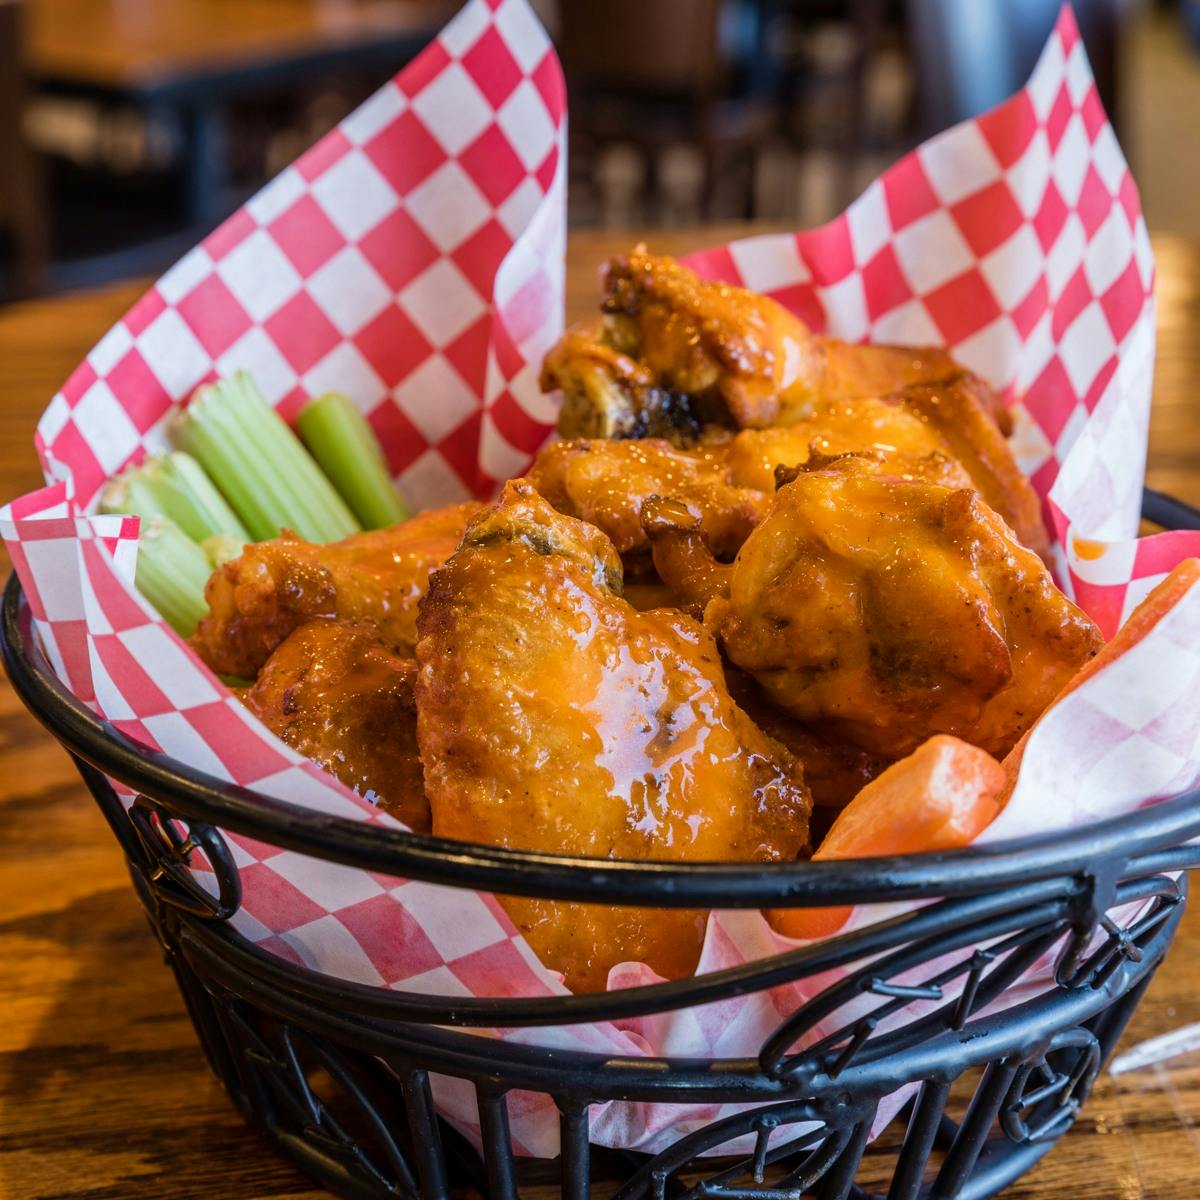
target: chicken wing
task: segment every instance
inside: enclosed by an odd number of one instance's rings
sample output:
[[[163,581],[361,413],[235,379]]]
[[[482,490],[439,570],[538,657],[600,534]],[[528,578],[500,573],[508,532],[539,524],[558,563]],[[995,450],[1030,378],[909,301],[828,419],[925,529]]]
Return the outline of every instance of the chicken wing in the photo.
[[[955,487],[970,486],[1007,522],[1021,544],[1045,557],[1049,544],[1037,494],[1019,468],[1005,440],[987,411],[987,388],[970,376],[960,375],[936,385],[915,384],[888,396],[822,401],[808,415],[785,427],[742,431],[729,443],[730,479],[734,484],[768,490],[778,465],[803,465],[812,451],[826,456],[872,451],[886,459],[892,473]]]
[[[200,622],[191,644],[208,665],[217,672],[252,679],[275,648],[298,626],[319,615],[374,623],[392,649],[410,656],[416,640],[417,605],[424,593],[430,572],[450,555],[479,504],[464,504],[425,512],[391,528],[356,534],[334,544],[311,544],[289,532],[274,540],[247,546],[241,556],[222,565],[212,574],[205,592],[210,611]]]
[[[862,749],[894,757],[908,753],[934,733],[952,733],[1001,757],[1102,643],[1098,630],[1053,584],[1041,559],[1016,543],[1007,527],[974,491],[892,476],[878,463],[847,456],[802,471],[778,492],[771,512],[745,543],[723,580],[726,587],[708,606],[704,619],[734,663],[754,675],[774,701],[803,721],[823,721]]]
[[[628,256],[611,260],[605,273],[604,317],[572,328],[546,358],[541,379],[545,390],[562,389],[565,397],[559,427],[564,436],[670,436],[673,425],[683,439],[692,439],[710,423],[759,428],[788,424],[807,415],[821,401],[892,393],[910,385],[944,383],[965,373],[943,349],[855,345],[813,334],[802,321],[772,299],[724,283],[703,281],[694,272],[667,256],[653,256],[640,245]],[[984,388],[995,422],[1006,431],[1007,413],[994,394]]]
[[[540,451],[527,476],[538,492],[561,512],[594,524],[606,534],[620,554],[626,569],[642,575],[650,545],[640,517],[647,499],[661,494],[696,504],[706,536],[715,554],[731,558],[765,513],[770,497],[756,483],[749,487],[739,487],[731,481],[728,444],[681,449],[662,439],[606,440],[581,440],[554,443]]]
[[[802,765],[805,783],[811,792],[813,804],[810,826],[811,841],[816,845],[838,813],[850,803],[863,788],[891,764],[891,757],[871,753],[848,742],[834,729],[820,723],[805,725],[772,702],[755,680],[737,667],[727,663],[725,674],[732,697],[761,730],[787,748]]]
[[[754,527],[761,521],[773,495],[777,468],[804,465],[813,453],[826,456],[865,451],[887,462],[890,472],[954,487],[977,487],[1029,547],[1041,551],[1046,543],[1037,499],[1013,464],[1011,481],[1004,462],[985,455],[967,432],[947,436],[942,426],[896,398],[866,398],[823,403],[809,416],[788,427],[742,431],[722,441],[682,449],[663,439],[596,440],[586,439],[554,443],[540,452],[527,477],[558,510],[594,523],[608,535],[621,555],[626,569],[639,577],[647,574],[648,524],[642,519],[645,508],[657,496],[686,505],[713,555],[729,562]],[[954,413],[962,412],[964,425],[973,417],[988,421],[966,401],[957,404],[953,387],[919,399],[950,425]],[[666,573],[659,550],[654,556],[660,578],[682,595],[679,575]]]
[[[562,434],[575,438],[628,438],[667,437],[678,445],[689,445],[701,439],[707,427],[721,423],[723,415],[719,401],[671,391],[660,385],[654,373],[634,357],[638,344],[636,325],[618,313],[591,319],[569,328],[545,356],[540,377],[541,388],[546,391],[561,390],[564,398],[557,425]]]
[[[254,684],[241,694],[246,707],[282,740],[329,771],[343,783],[419,832],[430,828],[429,805],[424,796],[421,764],[417,750],[414,692],[416,661],[396,655],[371,625],[318,617],[299,626],[274,649]]]
[[[595,527],[557,512],[527,481],[516,481],[468,529],[459,550],[434,574],[418,620],[418,736],[435,834],[508,846],[606,858],[769,861],[793,859],[806,849],[810,799],[792,755],[757,729],[729,697],[715,644],[696,622],[675,611],[638,612],[623,599],[621,563],[609,539]],[[665,977],[685,976],[695,967],[703,936],[704,914],[505,897],[505,908],[539,955],[577,990],[603,989],[610,967],[627,960],[643,960]]]

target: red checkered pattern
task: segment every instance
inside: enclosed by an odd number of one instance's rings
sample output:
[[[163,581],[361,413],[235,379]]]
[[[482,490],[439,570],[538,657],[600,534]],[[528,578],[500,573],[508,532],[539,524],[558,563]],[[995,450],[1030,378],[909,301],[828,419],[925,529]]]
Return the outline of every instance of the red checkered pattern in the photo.
[[[1027,87],[991,112],[938,135],[898,162],[832,223],[810,232],[748,239],[695,255],[690,261],[702,274],[739,283],[773,296],[817,328],[847,339],[942,345],[1001,390],[1015,411],[1017,456],[1044,500],[1046,517],[1057,537],[1060,578],[1110,635],[1173,555],[1195,552],[1195,539],[1175,538],[1135,552],[1153,363],[1153,260],[1135,185],[1103,111],[1072,13],[1065,8]],[[1100,567],[1096,546],[1114,542]],[[1087,539],[1087,559],[1074,551],[1078,539]]]
[[[86,507],[105,478],[147,452],[164,448],[163,418],[199,384],[241,368],[249,369],[267,398],[289,417],[306,397],[336,388],[352,396],[384,440],[401,490],[424,505],[488,494],[532,448],[532,427],[545,432],[547,408],[532,376],[512,369],[513,354],[538,358],[561,330],[566,106],[561,71],[547,36],[524,0],[472,0],[423,54],[172,268],[98,344],[54,399],[39,425],[38,444],[48,471],[52,459],[70,469],[78,502]]]
[[[561,327],[564,216],[563,87],[556,59],[525,0],[472,0],[429,50],[173,268],[95,348],[47,408],[37,434],[49,485],[0,511],[0,526],[55,667],[75,692],[131,736],[225,778],[321,811],[381,824],[390,821],[271,736],[192,655],[132,588],[138,522],[86,514],[102,480],[128,462],[164,446],[163,417],[202,380],[245,366],[286,416],[310,393],[341,388],[369,413],[403,489],[421,507],[483,493],[524,467],[553,424],[553,406],[535,385],[540,358]],[[1135,540],[1153,353],[1152,263],[1135,188],[1099,103],[1073,20],[1064,12],[1027,89],[989,114],[942,134],[895,165],[834,223],[806,234],[751,239],[695,256],[699,269],[770,293],[816,325],[847,338],[945,344],[1004,391],[1016,411],[1018,452],[1045,500],[1064,581],[1109,632],[1177,561],[1200,550],[1200,534],[1176,533]],[[238,929],[278,955],[356,981],[444,996],[562,992],[491,897],[335,867],[243,838],[231,838],[245,888]],[[1110,815],[1187,786],[1200,772],[1194,715],[1200,707],[1200,590],[1193,590],[1136,648],[1060,703],[1031,738],[1016,793],[989,838]],[[682,1013],[552,1030],[496,1030],[499,1037],[623,1054],[752,1055],[770,1029],[826,979]],[[593,1110],[593,1138],[609,1144],[660,1150],[688,1128],[731,1110],[613,1103]],[[699,972],[757,959],[787,946],[756,913],[713,913]],[[542,1097],[510,1097],[513,1140],[520,1151],[551,1156],[557,1151],[557,1110]],[[435,1080],[439,1109],[471,1136],[479,1134],[473,1094],[454,1080]],[[653,982],[644,963],[615,969],[612,987]],[[881,1105],[880,1124],[903,1097]]]

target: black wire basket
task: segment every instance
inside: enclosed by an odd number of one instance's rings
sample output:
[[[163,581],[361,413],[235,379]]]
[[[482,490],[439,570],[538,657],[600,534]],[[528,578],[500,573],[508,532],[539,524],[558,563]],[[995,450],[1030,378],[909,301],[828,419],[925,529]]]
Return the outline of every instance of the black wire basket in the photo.
[[[1186,870],[1200,860],[1200,791],[1091,826],[967,851],[857,861],[760,865],[606,862],[463,844],[332,818],[221,781],[125,738],[69,694],[44,657],[16,577],[6,587],[0,638],[6,667],[18,695],[72,756],[127,857],[133,882],[173,971],[211,1066],[247,1119],[309,1176],[346,1198],[441,1197],[464,1191],[509,1200],[528,1186],[569,1197],[656,1198],[975,1200],[995,1194],[1044,1156],[1071,1125],[1170,943],[1186,902]],[[913,911],[804,948],[692,979],[606,993],[527,999],[421,995],[341,981],[264,953],[228,923],[241,902],[238,871],[221,830],[328,861],[459,888],[602,903],[722,909],[924,901]],[[840,974],[777,1027],[753,1059],[622,1058],[500,1041],[481,1032],[494,1027],[545,1027],[666,1012],[771,988],[836,968]],[[687,1134],[657,1155],[597,1149],[589,1141],[589,1108],[610,1100],[744,1106]],[[561,1156],[550,1162],[513,1155],[507,1098],[514,1090],[548,1095],[560,1113]],[[466,1080],[478,1097],[482,1151],[436,1116],[430,1075]],[[864,1156],[879,1103],[908,1084],[912,1092],[887,1151]],[[1200,512],[1148,490],[1142,513],[1166,528],[1200,528]],[[1054,978],[1040,994],[1001,1007],[1013,984],[1050,954]],[[202,886],[188,867],[197,850],[212,868],[217,888]],[[128,811],[113,790],[109,775],[138,792]],[[750,1152],[723,1154],[736,1137]]]

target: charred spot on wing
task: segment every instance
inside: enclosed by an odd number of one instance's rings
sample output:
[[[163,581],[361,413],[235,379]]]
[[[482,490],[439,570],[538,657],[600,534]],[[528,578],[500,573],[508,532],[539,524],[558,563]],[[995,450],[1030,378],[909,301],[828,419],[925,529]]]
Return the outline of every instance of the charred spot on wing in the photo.
[[[688,395],[654,387],[645,393],[634,416],[633,431],[626,436],[637,438],[663,438],[682,448],[688,448],[702,440],[706,425],[713,423],[705,410],[711,407]]]

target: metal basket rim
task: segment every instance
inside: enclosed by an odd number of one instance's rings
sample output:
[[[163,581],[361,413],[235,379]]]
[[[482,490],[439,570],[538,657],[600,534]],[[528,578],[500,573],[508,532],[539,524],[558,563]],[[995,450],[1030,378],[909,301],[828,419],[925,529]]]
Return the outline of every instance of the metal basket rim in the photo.
[[[1073,873],[1073,864],[1121,849],[1131,855],[1179,845],[1200,833],[1200,788],[1123,816],[964,850],[888,857],[770,864],[593,859],[454,841],[322,813],[220,779],[182,761],[139,744],[96,715],[59,680],[34,635],[31,611],[15,572],[4,589],[0,650],[12,686],[24,704],[70,753],[130,787],[169,804],[172,812],[299,853],[396,877],[493,892],[568,900],[651,904],[663,907],[749,908],[864,903],[965,895],[1020,882]],[[1147,490],[1143,511],[1148,518],[1176,527],[1200,528],[1200,511]]]

